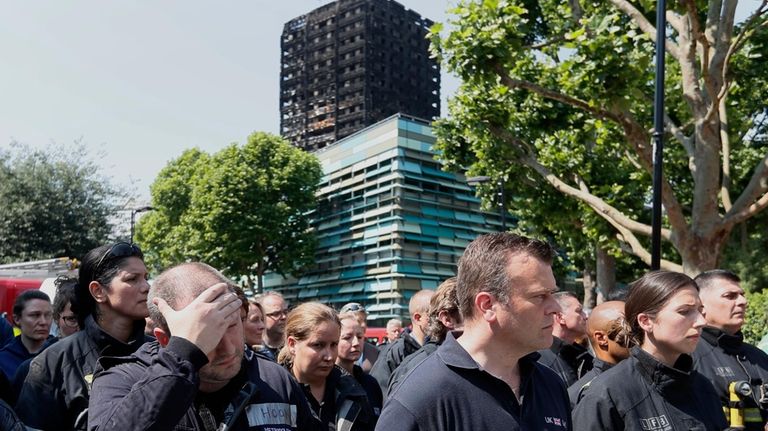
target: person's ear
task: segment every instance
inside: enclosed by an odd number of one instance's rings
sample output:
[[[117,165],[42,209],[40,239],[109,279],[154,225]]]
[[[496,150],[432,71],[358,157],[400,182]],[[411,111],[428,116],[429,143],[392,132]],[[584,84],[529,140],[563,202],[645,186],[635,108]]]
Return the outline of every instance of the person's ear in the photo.
[[[88,286],[89,291],[91,295],[97,303],[102,303],[106,302],[107,298],[106,289],[97,281],[91,281]]]
[[[22,316],[14,314],[13,317],[14,324],[18,327],[19,325],[20,327],[20,321]]]
[[[416,323],[417,322],[421,323],[422,319],[422,314],[419,312],[417,312],[413,314],[413,319]]]
[[[153,329],[153,333],[159,344],[163,347],[167,346],[170,337],[166,333],[163,329],[157,327]]]
[[[608,346],[608,342],[609,340],[606,332],[601,330],[595,330],[593,333],[593,337],[595,340],[597,345],[601,348],[603,348],[607,350]]]
[[[475,297],[474,305],[476,310],[480,316],[482,316],[484,320],[488,321],[492,321],[496,319],[494,306],[496,303],[494,296],[487,292],[479,292]]]
[[[449,314],[446,310],[441,310],[438,314],[438,319],[447,329],[452,330],[454,329],[456,325],[455,324]]]
[[[288,336],[286,340],[286,345],[288,346],[291,356],[295,356],[295,350],[297,342],[297,340],[292,336]]]
[[[566,324],[563,313],[561,312],[556,312],[554,317],[555,323],[562,325],[564,325]]]
[[[652,333],[654,324],[653,319],[648,315],[644,313],[639,313],[637,317],[637,321],[642,330],[647,333]]]

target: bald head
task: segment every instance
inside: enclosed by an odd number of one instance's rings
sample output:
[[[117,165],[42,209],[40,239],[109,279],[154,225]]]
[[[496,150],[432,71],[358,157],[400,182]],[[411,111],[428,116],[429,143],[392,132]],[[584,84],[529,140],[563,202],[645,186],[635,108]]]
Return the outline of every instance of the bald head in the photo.
[[[593,309],[587,322],[587,330],[591,335],[595,330],[610,331],[617,320],[623,318],[624,314],[624,302],[618,301],[608,301],[598,305]]]
[[[429,323],[429,319],[428,314],[430,305],[430,301],[435,292],[432,290],[424,289],[415,293],[410,300],[409,305],[409,313],[411,317],[412,325],[412,330],[411,335],[420,345],[424,342]]]
[[[590,342],[597,357],[602,360],[611,363],[616,363],[628,356],[628,349],[621,343],[617,343],[617,334],[623,323],[625,302],[619,301],[609,301],[597,305],[592,311],[587,322],[587,332]]]
[[[415,293],[411,298],[409,304],[409,313],[412,317],[416,313],[420,313],[425,314],[429,311],[430,301],[435,292],[426,288]]]
[[[160,298],[166,301],[173,309],[178,310],[183,308],[208,288],[217,283],[225,283],[230,285],[230,291],[235,292],[234,283],[227,278],[214,268],[206,264],[197,262],[190,262],[177,265],[161,273],[153,283],[148,294],[148,305],[150,317],[160,328],[170,334],[165,319],[153,302],[153,298]]]

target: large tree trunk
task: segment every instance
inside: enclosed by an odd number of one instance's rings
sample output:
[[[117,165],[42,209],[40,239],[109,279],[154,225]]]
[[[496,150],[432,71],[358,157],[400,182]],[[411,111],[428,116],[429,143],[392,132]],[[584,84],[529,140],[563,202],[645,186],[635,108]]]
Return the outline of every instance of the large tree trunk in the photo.
[[[595,307],[596,303],[594,272],[594,266],[593,262],[587,259],[585,262],[583,270],[583,279],[584,295],[583,308],[589,310]]]
[[[267,266],[263,263],[257,263],[255,267],[256,282],[256,294],[260,294],[264,292],[263,285],[263,276],[266,271],[264,267]]]
[[[691,235],[689,240],[682,244],[679,250],[682,258],[683,268],[683,272],[689,276],[694,277],[702,272],[718,268],[722,254],[730,234],[730,229],[720,229],[713,233],[702,235]]]
[[[254,287],[253,280],[251,275],[246,275],[245,278],[245,286],[249,293],[250,291],[251,297],[259,293],[254,289]]]
[[[598,294],[597,303],[603,303],[613,290],[616,283],[616,263],[615,258],[604,249],[598,245],[596,251],[597,263],[596,268],[597,288]]]

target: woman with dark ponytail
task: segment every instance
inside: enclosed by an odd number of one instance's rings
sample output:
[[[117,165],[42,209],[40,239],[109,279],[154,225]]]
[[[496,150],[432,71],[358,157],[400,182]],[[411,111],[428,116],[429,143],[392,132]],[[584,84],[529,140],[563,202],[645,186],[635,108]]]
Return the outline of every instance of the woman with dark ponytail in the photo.
[[[625,307],[626,321],[624,331],[631,347],[630,357],[599,376],[593,381],[573,411],[574,430],[724,430],[727,425],[718,397],[709,381],[692,369],[691,354],[695,348],[706,320],[702,316],[697,284],[691,278],[683,274],[666,271],[655,271],[647,274],[630,285]]]
[[[89,251],[82,260],[72,310],[78,316],[80,331],[54,344],[33,360],[15,409],[26,426],[42,430],[85,430],[90,387],[99,356],[126,356],[137,350],[146,340],[144,334],[145,319],[148,315],[147,296],[149,290],[148,275],[141,250],[134,244],[119,242],[102,246]]]

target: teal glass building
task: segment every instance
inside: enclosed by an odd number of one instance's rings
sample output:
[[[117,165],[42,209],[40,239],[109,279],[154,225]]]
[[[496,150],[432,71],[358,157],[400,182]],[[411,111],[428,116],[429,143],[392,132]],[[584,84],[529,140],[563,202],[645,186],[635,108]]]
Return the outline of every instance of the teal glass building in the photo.
[[[278,290],[293,304],[308,301],[320,301],[338,309],[346,302],[358,302],[364,305],[369,315],[369,326],[382,325],[391,317],[408,317],[407,304],[413,293],[424,288],[434,289],[444,280],[455,275],[458,261],[465,247],[478,235],[501,230],[500,214],[481,211],[479,201],[463,175],[444,172],[434,157],[433,146],[435,139],[428,122],[398,113],[315,153],[322,163],[324,174],[318,197],[318,208],[312,215],[319,242],[314,266],[299,279],[284,279],[275,273],[265,277],[265,288]]]

